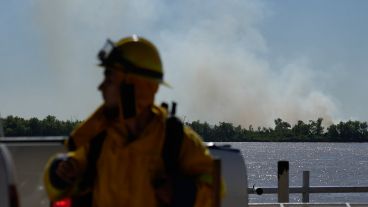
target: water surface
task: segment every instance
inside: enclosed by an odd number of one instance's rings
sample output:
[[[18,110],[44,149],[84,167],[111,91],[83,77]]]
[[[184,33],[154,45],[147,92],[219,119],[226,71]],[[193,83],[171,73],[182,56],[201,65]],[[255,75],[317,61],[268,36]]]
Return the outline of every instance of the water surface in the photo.
[[[279,143],[241,142],[243,143],[230,142],[229,144],[241,150],[247,165],[248,173],[248,186],[271,187],[277,187],[277,162],[280,160],[287,160],[291,163],[289,172],[290,176],[290,186],[302,186],[302,171],[310,171],[310,186],[368,186],[368,143]],[[364,193],[344,194],[341,193],[337,194],[310,194],[310,202],[368,202],[368,193]],[[277,202],[277,195],[250,195],[250,202]],[[289,201],[301,202],[301,195],[296,194],[292,194]]]

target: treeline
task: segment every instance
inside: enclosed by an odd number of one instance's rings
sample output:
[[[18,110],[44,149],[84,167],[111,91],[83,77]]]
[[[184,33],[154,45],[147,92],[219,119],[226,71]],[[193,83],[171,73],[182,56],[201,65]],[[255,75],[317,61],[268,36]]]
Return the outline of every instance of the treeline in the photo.
[[[73,129],[76,125],[80,123],[80,121],[63,121],[57,120],[55,116],[50,115],[39,121],[39,118],[34,118],[26,119],[15,116],[9,116],[5,118],[0,120],[3,127],[4,137],[36,136],[64,136],[69,134]]]
[[[247,129],[240,126],[235,126],[231,123],[223,122],[213,125],[206,122],[196,121],[186,123],[202,136],[205,141],[210,142],[234,142],[257,141],[284,141],[313,142],[368,142],[368,127],[367,122],[351,121],[342,122],[325,127],[322,125],[323,119],[319,118],[316,120],[309,120],[307,123],[300,121],[293,125],[279,118],[273,121],[275,125],[273,128],[269,127],[258,127],[255,129],[251,124]],[[14,116],[9,116],[0,120],[0,123],[3,127],[5,137],[26,136],[67,136],[82,121],[63,121],[57,120],[55,116],[50,115],[41,120],[37,118],[25,119]]]
[[[221,122],[218,124],[212,126],[206,122],[194,121],[187,124],[193,128],[198,133],[202,136],[205,141],[210,142],[239,142],[252,141],[293,142],[368,142],[368,127],[367,122],[353,121],[341,122],[337,124],[333,124],[326,128],[322,124],[323,119],[311,120],[307,123],[299,121],[293,126],[287,122],[279,118],[274,121],[275,125],[275,128],[258,127],[255,130],[251,124],[247,129],[243,128],[239,125],[235,126],[231,123]]]

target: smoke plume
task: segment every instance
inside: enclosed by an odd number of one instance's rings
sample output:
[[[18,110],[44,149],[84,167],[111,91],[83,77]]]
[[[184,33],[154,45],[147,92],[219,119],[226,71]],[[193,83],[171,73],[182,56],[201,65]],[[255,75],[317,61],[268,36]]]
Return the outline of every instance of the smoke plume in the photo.
[[[178,113],[188,120],[199,120],[214,123],[221,121],[232,122],[246,127],[251,124],[255,126],[272,126],[274,118],[281,118],[292,123],[298,120],[306,121],[323,117],[326,124],[332,121],[337,109],[332,98],[315,87],[315,69],[310,67],[308,56],[284,61],[281,65],[273,66],[267,57],[274,54],[268,54],[267,39],[264,38],[258,26],[269,15],[269,10],[261,1],[239,0],[224,1],[216,0],[208,0],[202,1],[190,0],[182,2],[137,0],[133,1],[102,1],[92,0],[87,2],[77,1],[44,1],[38,5],[35,20],[39,23],[41,32],[47,37],[46,46],[50,51],[49,64],[58,67],[61,72],[57,73],[64,80],[69,80],[67,89],[81,88],[68,98],[76,98],[81,96],[81,92],[92,86],[96,86],[101,78],[101,72],[93,72],[96,54],[100,46],[107,37],[117,40],[126,35],[136,33],[141,34],[156,43],[162,55],[166,79],[174,87],[170,89],[162,88],[156,101],[177,101],[179,105]],[[91,101],[96,105],[100,101],[93,98],[98,94],[89,92],[75,103],[74,111],[83,110],[82,116],[91,112]]]

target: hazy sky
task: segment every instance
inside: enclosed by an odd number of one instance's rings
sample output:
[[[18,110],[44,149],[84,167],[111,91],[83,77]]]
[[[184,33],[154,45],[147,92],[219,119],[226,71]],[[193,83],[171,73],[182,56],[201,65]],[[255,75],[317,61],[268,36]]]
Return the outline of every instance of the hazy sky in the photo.
[[[97,65],[96,54],[108,37],[115,41],[134,32],[151,40],[159,47],[163,61],[166,81],[173,85],[173,89],[161,88],[156,103],[178,101],[178,114],[188,120],[199,120],[212,122],[227,121],[246,126],[272,126],[274,119],[279,117],[290,122],[298,120],[306,121],[323,117],[327,123],[350,119],[367,121],[368,117],[367,75],[368,27],[368,1],[362,0],[281,0],[232,0],[228,1],[214,0],[189,0],[177,2],[166,0],[137,0],[133,1],[111,0],[23,0],[19,1],[2,1],[0,9],[0,116],[14,115],[27,118],[34,117],[43,118],[50,113],[60,119],[84,119],[103,101],[96,88],[102,79],[102,71]]]

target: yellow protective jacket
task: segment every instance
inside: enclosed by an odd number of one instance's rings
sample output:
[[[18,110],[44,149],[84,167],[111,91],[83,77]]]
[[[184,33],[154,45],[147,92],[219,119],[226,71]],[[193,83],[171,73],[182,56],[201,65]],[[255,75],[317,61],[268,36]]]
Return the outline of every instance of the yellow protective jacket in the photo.
[[[85,169],[86,165],[87,153],[89,149],[89,139],[97,134],[102,130],[106,130],[107,134],[105,138],[97,164],[97,173],[93,190],[93,207],[155,207],[160,205],[155,194],[155,190],[152,184],[155,179],[164,173],[164,165],[162,157],[162,152],[165,135],[165,126],[167,115],[165,110],[154,106],[152,110],[154,117],[137,139],[130,143],[127,143],[127,133],[126,129],[115,124],[107,124],[102,115],[102,108],[98,109],[92,116],[73,132],[71,136],[78,148],[74,151],[68,154],[77,160],[81,169]],[[212,206],[213,198],[212,180],[213,160],[208,150],[203,144],[201,138],[193,130],[188,127],[184,127],[184,136],[179,156],[180,168],[183,173],[187,175],[193,175],[197,177],[197,193],[195,207],[206,207]],[[44,177],[46,189],[48,193],[50,200],[56,200],[76,194],[80,193],[76,186],[72,186],[64,191],[57,189],[50,184],[49,175],[49,169],[46,168]]]

